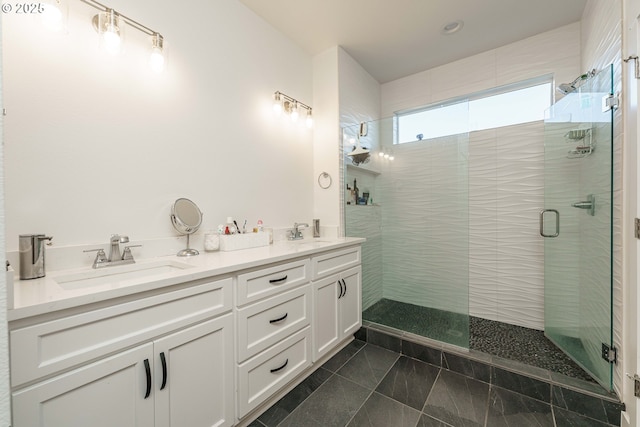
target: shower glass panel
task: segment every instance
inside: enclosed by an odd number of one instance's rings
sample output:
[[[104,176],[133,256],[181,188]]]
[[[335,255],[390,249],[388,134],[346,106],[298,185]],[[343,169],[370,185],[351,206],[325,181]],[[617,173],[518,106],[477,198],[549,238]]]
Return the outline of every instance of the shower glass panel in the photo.
[[[346,235],[368,238],[363,247],[363,320],[466,348],[469,346],[469,281],[468,133],[451,136],[398,144],[394,144],[397,122],[390,118],[366,123],[366,135],[361,136],[363,126],[343,128],[343,138],[345,166],[345,215]],[[357,146],[358,137],[361,146],[371,151],[369,161],[355,166],[348,154]],[[367,192],[368,202],[354,200],[353,187],[358,187],[359,198]]]
[[[545,334],[559,347],[606,388],[612,389],[612,365],[602,358],[602,346],[612,346],[612,173],[613,110],[605,108],[606,99],[613,91],[612,67],[608,67],[582,84],[577,91],[566,95],[549,109],[545,121],[545,209],[541,214],[541,233],[545,238]]]

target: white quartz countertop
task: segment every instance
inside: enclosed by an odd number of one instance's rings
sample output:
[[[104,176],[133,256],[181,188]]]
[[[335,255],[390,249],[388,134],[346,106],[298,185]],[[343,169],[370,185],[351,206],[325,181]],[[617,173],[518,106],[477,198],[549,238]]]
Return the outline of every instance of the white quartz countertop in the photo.
[[[78,287],[60,285],[61,278],[79,276],[97,271],[86,267],[78,269],[48,272],[44,278],[29,280],[15,280],[13,286],[13,307],[8,310],[8,320],[11,321],[135,294],[203,278],[233,273],[242,270],[279,262],[298,257],[312,256],[318,253],[362,243],[366,239],[358,238],[339,238],[335,239],[309,239],[293,242],[277,242],[269,246],[226,252],[207,252],[201,251],[199,256],[183,257],[171,256],[136,260],[136,266],[143,267],[146,262],[149,266],[170,264],[183,265],[183,269],[167,269],[172,271],[136,278],[130,278],[122,280],[110,280],[90,286]],[[105,267],[99,271],[106,271],[120,267]]]

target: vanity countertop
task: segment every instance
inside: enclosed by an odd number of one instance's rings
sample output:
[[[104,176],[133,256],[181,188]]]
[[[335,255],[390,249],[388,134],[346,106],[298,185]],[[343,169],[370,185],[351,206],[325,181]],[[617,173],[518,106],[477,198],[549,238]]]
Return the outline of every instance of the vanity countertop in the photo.
[[[111,280],[106,283],[74,289],[70,287],[65,288],[59,283],[60,278],[83,274],[94,270],[86,268],[48,272],[44,278],[29,280],[15,280],[13,286],[13,308],[8,310],[8,320],[13,321],[56,311],[63,310],[161,288],[189,281],[232,273],[242,270],[279,262],[298,257],[304,257],[327,251],[362,243],[366,240],[362,238],[336,238],[332,239],[311,239],[294,242],[285,241],[262,247],[226,252],[207,252],[201,251],[200,255],[193,257],[184,257],[170,256],[138,260],[135,265],[142,266],[146,263],[171,263],[188,264],[188,268],[137,278],[131,278],[124,280]],[[119,267],[105,267],[105,271],[110,268]]]

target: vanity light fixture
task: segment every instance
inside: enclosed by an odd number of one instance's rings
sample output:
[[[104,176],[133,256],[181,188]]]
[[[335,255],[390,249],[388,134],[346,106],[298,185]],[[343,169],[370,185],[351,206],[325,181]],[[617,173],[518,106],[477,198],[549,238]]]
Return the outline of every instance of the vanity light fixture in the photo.
[[[281,114],[283,111],[288,114],[292,121],[296,122],[300,115],[300,110],[301,108],[306,110],[306,118],[305,122],[307,127],[311,128],[313,125],[312,108],[305,104],[281,92],[277,91],[273,95],[274,102],[273,106],[274,110],[277,114]]]
[[[164,40],[161,34],[118,12],[94,0],[80,0],[85,3],[100,11],[92,20],[93,27],[101,35],[101,44],[110,54],[116,54],[120,52],[122,43],[123,29],[125,23],[141,32],[150,36],[151,44],[149,63],[153,71],[160,72],[164,69],[165,60],[164,53]]]
[[[44,26],[51,31],[58,33],[62,33],[66,31],[67,9],[66,0],[46,0],[41,3],[42,8],[41,19]]]

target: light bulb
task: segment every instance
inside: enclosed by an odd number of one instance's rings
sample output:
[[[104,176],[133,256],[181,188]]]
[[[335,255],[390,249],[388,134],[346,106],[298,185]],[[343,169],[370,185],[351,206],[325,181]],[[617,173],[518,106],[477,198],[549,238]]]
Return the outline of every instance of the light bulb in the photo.
[[[389,155],[389,160],[393,161],[394,160],[394,156],[392,154],[390,157]]]
[[[377,154],[381,157],[383,157],[385,155],[384,152],[380,152]]]
[[[149,63],[152,70],[157,73],[161,73],[164,69],[164,65],[165,61],[163,49],[163,37],[157,33],[152,36],[152,46],[151,53],[149,59]]]
[[[349,142],[351,145],[355,145],[356,141],[355,142],[355,138],[349,138]]]
[[[313,120],[311,111],[310,109],[307,113],[306,120],[306,124],[307,128],[312,128],[313,124]]]
[[[298,120],[299,116],[297,101],[294,101],[293,106],[292,105],[290,116],[292,121],[295,122]]]
[[[274,93],[274,99],[273,108],[276,115],[280,115],[282,112],[282,104],[281,97],[279,92],[275,92],[277,93]]]
[[[119,27],[119,21],[118,16],[113,9],[110,9],[105,12],[98,15],[99,22],[97,28],[101,36],[101,42],[102,48],[112,55],[119,54],[121,47],[121,30]]]
[[[58,2],[54,3],[46,3],[42,4],[43,10],[41,17],[42,21],[46,28],[52,31],[57,32],[62,31],[64,27],[63,22],[63,13]]]
[[[387,159],[389,159],[390,155],[389,157],[389,154],[384,154],[384,158]]]
[[[111,54],[115,55],[120,52],[121,38],[116,29],[111,26],[102,34],[103,40],[103,44],[106,51]]]

